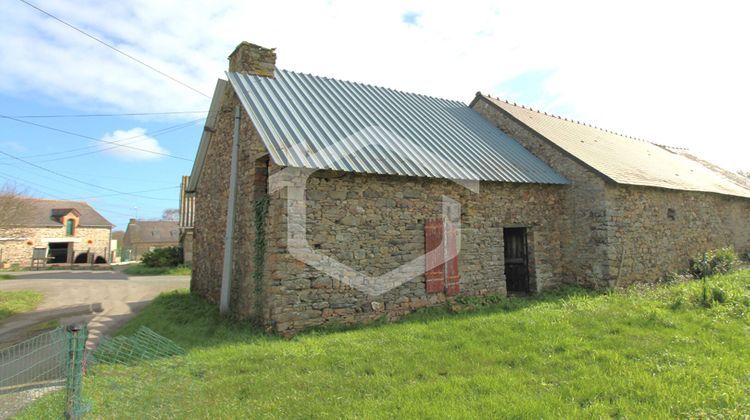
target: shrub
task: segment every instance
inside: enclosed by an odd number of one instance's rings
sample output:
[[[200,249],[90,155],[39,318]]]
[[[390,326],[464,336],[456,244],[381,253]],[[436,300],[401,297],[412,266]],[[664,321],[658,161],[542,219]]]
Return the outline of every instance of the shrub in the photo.
[[[158,248],[143,254],[141,260],[142,264],[147,267],[175,267],[180,265],[183,261],[182,249],[178,247],[166,247],[164,248]]]
[[[708,251],[702,255],[694,258],[691,261],[690,273],[695,277],[700,279],[706,277],[716,274],[722,274],[730,272],[735,269],[738,263],[738,257],[733,248],[728,247],[719,249]]]

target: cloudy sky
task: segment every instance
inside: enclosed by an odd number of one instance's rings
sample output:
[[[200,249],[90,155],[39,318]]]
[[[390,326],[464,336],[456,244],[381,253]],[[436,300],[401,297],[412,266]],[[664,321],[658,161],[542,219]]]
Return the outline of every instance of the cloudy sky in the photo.
[[[733,170],[750,169],[750,136],[743,126],[748,109],[750,63],[747,52],[750,33],[744,2],[568,2],[304,1],[205,1],[109,1],[28,0],[34,5],[170,76],[149,69],[19,0],[2,0],[0,23],[0,109],[0,125],[0,177],[0,184],[7,179],[36,197],[86,199],[122,229],[130,217],[158,218],[164,208],[176,207],[180,176],[189,173],[216,78],[224,77],[228,54],[242,39],[277,49],[278,67],[469,102],[479,91],[654,142],[690,148],[701,156]],[[100,116],[104,114],[167,113],[171,114]]]

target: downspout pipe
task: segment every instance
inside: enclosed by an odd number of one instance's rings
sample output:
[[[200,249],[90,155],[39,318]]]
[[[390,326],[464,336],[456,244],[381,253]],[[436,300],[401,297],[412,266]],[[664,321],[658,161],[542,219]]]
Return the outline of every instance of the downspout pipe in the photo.
[[[233,241],[235,218],[236,197],[238,168],[240,122],[241,113],[240,106],[235,107],[233,140],[232,142],[231,165],[227,211],[226,225],[224,245],[223,269],[220,293],[220,312],[223,316],[229,314],[230,308],[230,295],[232,271]]]

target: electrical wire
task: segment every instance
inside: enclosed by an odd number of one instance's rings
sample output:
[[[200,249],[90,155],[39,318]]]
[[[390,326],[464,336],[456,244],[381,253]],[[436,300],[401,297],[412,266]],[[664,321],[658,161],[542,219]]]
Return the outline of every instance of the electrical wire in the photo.
[[[17,118],[33,119],[38,118],[78,118],[101,117],[110,117],[133,116],[169,115],[186,114],[191,114],[206,113],[209,111],[171,111],[169,112],[155,112],[133,113],[121,113],[99,114],[62,114],[40,115],[13,115],[10,117]]]
[[[122,144],[116,141],[110,141],[99,139],[89,136],[53,127],[28,121],[22,119],[11,117],[6,115],[0,114],[0,118],[4,118],[21,123],[38,127],[53,131],[94,141],[104,143],[115,145],[115,147],[123,147],[144,152],[163,156],[186,161],[192,162],[192,159],[190,159],[165,153],[155,151]]]
[[[18,0],[28,6],[29,6],[76,31],[113,50],[134,61],[187,88],[207,98],[211,98],[211,96],[164,72],[123,51],[108,43],[67,22],[31,3],[25,0]]]
[[[175,201],[172,199],[168,199],[145,196],[142,196],[137,194],[125,192],[101,186],[95,184],[62,174],[62,173],[52,170],[28,161],[0,150],[0,154],[4,155],[12,159],[17,160],[38,169],[51,173],[60,177],[74,181],[84,185],[86,185],[103,190],[119,194],[120,195],[126,195],[145,199],[169,201]]]
[[[198,121],[203,121],[201,120],[194,121],[176,126],[169,127],[162,130],[159,130],[153,133],[130,137],[122,140],[117,141],[118,145],[114,146],[104,147],[97,150],[56,158],[37,161],[37,163],[43,163],[69,159],[103,152],[120,147],[137,143],[137,141],[126,143],[119,143],[125,141],[142,137],[155,137],[173,132],[192,126]],[[48,155],[70,153],[77,150],[86,150],[96,146],[89,146],[76,149],[71,149],[64,152],[56,152],[45,154]]]
[[[130,192],[127,194],[136,194],[152,192],[170,190],[177,189],[181,186],[172,186],[170,187],[153,189],[137,191]],[[121,192],[116,194],[111,194],[94,196],[82,197],[77,197],[76,200],[82,200],[102,198],[116,196],[123,195]]]
[[[155,137],[192,126],[193,124],[204,119],[197,119],[191,121],[164,128],[145,134],[130,137],[117,141],[118,145],[104,148],[91,152],[70,156],[53,159],[38,161],[35,163],[41,163],[67,159],[101,152],[119,147],[136,143],[137,142],[125,143],[119,144],[122,142],[143,137]],[[59,155],[71,153],[83,150],[87,150],[100,146],[93,145],[61,151],[33,155],[18,156],[25,159]]]
[[[19,183],[20,185],[24,185],[26,189],[40,193],[45,198],[50,198],[60,200],[74,201],[88,199],[96,199],[106,197],[115,196],[116,194],[102,196],[68,199],[46,190],[48,186],[31,181],[13,176],[6,173],[0,172],[0,177],[8,180],[12,180]],[[113,210],[110,208],[101,206],[98,202],[95,207],[98,210],[126,217],[132,217],[132,214],[122,213],[121,210]],[[101,202],[106,206],[118,206],[129,209],[132,208],[130,205],[126,206],[112,203]],[[146,191],[132,192],[134,193],[158,191],[156,190],[144,190]],[[179,187],[169,187],[169,189],[180,188]],[[31,187],[31,185],[35,185],[37,187]]]

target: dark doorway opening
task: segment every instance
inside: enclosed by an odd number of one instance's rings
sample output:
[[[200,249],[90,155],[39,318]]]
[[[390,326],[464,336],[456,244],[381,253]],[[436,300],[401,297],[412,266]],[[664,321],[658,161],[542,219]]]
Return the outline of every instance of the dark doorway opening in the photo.
[[[74,262],[76,264],[83,264],[88,263],[88,257],[89,259],[88,253],[81,253],[76,256]]]
[[[530,288],[528,261],[528,255],[527,232],[527,228],[503,228],[506,286],[507,293],[530,293]]]
[[[68,263],[69,247],[72,244],[68,242],[63,242],[59,243],[49,243],[48,260],[49,263],[60,264]]]

